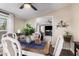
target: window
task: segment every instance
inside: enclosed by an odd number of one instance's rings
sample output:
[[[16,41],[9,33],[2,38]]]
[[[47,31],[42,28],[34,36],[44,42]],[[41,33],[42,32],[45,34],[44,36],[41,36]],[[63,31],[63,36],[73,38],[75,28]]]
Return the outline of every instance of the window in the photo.
[[[13,33],[14,31],[14,15],[10,13],[6,14],[6,12],[1,11],[0,14],[0,31],[7,31],[9,33]]]
[[[1,15],[0,16],[0,30],[6,30],[7,22],[7,18],[9,17]]]

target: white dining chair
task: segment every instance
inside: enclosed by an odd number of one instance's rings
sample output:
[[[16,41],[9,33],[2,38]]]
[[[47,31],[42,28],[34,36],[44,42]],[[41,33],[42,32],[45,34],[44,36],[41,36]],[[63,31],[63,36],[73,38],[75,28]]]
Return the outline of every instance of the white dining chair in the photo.
[[[41,54],[37,53],[24,50],[22,50],[21,46],[18,40],[8,36],[9,35],[5,34],[2,36],[2,40],[1,40],[3,48],[3,56],[23,56],[21,55],[28,56],[40,56],[44,54]]]
[[[14,33],[5,33],[7,34],[4,34],[3,33],[2,38],[7,36],[12,38],[17,39],[17,35]]]
[[[21,48],[21,47],[18,41],[15,39],[8,36],[4,37],[2,37],[2,41],[3,51],[3,56],[21,56],[22,54],[22,52],[20,51],[22,51]]]
[[[61,35],[59,36],[58,36],[55,46],[53,54],[53,56],[59,56],[63,48],[64,40],[62,35]]]

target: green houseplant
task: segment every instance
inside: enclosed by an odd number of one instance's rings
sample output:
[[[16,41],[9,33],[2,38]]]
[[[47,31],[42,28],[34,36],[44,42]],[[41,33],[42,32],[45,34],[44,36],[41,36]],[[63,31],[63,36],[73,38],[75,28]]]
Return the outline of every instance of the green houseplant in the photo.
[[[64,39],[64,41],[69,42],[70,42],[70,41],[72,37],[71,33],[69,32],[65,32]]]
[[[35,31],[35,30],[30,24],[26,24],[26,26],[22,29],[22,33],[23,33],[27,36],[32,35]]]
[[[31,39],[31,35],[35,32],[35,30],[30,24],[26,24],[24,28],[22,29],[22,33],[25,34],[26,38],[26,41],[29,43]]]

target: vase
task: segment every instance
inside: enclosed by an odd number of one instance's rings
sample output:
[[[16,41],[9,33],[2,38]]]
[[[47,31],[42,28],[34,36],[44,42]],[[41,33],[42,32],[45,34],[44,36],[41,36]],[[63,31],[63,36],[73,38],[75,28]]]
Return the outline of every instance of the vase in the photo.
[[[29,43],[31,42],[31,37],[30,36],[26,36],[26,42]]]

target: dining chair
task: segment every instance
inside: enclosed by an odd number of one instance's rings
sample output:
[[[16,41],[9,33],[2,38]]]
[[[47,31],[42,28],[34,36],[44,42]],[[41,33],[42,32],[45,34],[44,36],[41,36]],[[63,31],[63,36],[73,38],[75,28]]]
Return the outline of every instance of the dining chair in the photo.
[[[6,33],[6,31],[0,31],[0,55],[1,57],[3,52],[2,51],[2,45],[1,41],[2,35]]]
[[[2,36],[2,39],[1,38],[2,46],[3,46],[3,56],[39,56],[43,54],[35,53],[35,52],[30,52],[30,51],[22,50],[21,46],[18,40],[17,39],[14,39],[14,37],[10,37],[9,35],[5,34]],[[15,37],[16,37],[16,36]]]
[[[8,36],[3,35],[2,39],[1,42],[2,40],[3,52],[3,56],[21,56],[22,54],[22,52],[20,51],[22,51],[21,48],[20,44],[19,44],[18,40],[15,39]],[[5,36],[5,37],[4,38],[4,36]]]
[[[34,35],[35,43],[37,44],[41,44],[41,33],[39,32],[35,32]]]
[[[55,46],[53,54],[53,56],[59,56],[63,48],[64,40],[62,35],[61,35],[59,36],[58,36]]]
[[[6,37],[7,36],[12,38],[17,39],[17,35],[14,33],[5,33],[7,34],[3,34],[2,37]]]

